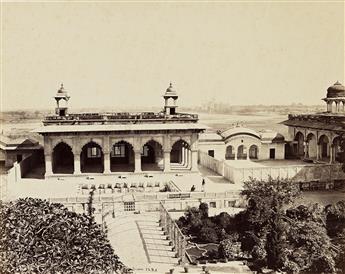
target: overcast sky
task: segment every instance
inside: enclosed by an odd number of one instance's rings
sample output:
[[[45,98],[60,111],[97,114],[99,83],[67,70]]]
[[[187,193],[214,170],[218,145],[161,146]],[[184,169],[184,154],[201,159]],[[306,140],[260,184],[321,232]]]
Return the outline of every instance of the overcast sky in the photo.
[[[1,89],[2,97],[2,109],[7,110],[25,108],[40,109],[54,107],[53,97],[62,81],[71,95],[70,106],[77,108],[112,106],[121,108],[142,106],[146,109],[163,105],[162,95],[171,80],[180,96],[179,105],[184,106],[198,105],[211,100],[237,105],[254,104],[290,104],[297,101],[306,104],[321,104],[327,88],[337,80],[344,82],[344,3],[272,3],[68,3],[2,3],[2,52],[3,56]]]

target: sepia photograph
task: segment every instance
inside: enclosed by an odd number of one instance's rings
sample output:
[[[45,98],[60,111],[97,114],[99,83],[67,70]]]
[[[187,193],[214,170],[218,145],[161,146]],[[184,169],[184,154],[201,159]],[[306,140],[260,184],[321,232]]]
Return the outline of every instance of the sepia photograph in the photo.
[[[345,1],[226,0],[128,0],[0,0],[0,274],[266,274],[345,274]]]

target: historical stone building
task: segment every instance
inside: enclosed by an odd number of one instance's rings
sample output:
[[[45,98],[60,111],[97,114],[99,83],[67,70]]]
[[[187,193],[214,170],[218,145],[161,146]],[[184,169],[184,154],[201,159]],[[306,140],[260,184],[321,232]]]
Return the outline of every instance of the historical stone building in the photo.
[[[139,173],[144,172],[197,171],[198,151],[198,134],[204,130],[204,126],[198,125],[198,115],[177,112],[177,93],[170,84],[163,96],[165,103],[163,111],[156,113],[151,112],[129,113],[69,113],[67,104],[70,97],[62,85],[55,97],[57,104],[55,114],[44,118],[43,126],[36,131],[44,136],[44,148],[46,171],[46,176],[69,174],[75,175],[100,173],[109,174],[116,172],[130,172]]]
[[[340,160],[340,141],[341,135],[345,134],[345,87],[338,82],[327,89],[327,96],[323,99],[327,105],[327,109],[325,112],[312,114],[302,114],[296,115],[290,114],[287,120],[281,123],[289,127],[289,136],[291,141],[290,154],[291,154],[304,159],[310,159],[310,161],[318,161],[332,163]]]
[[[284,137],[280,134],[276,132],[267,130],[262,132],[257,132],[252,129],[245,128],[241,126],[237,126],[228,129],[222,132],[213,133],[211,132],[207,132],[200,135],[199,142],[199,146],[200,150],[217,159],[222,160],[256,160],[279,159],[284,159],[284,152],[285,144]]]

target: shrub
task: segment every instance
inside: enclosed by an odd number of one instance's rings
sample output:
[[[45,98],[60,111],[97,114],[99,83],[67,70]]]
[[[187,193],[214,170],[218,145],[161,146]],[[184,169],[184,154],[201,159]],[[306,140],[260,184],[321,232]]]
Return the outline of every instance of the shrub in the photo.
[[[1,273],[5,274],[14,273],[65,273],[69,274],[76,273],[108,273],[123,268],[100,226],[94,222],[90,216],[83,215],[72,212],[68,210],[61,204],[51,204],[45,201],[38,199],[27,198],[18,200],[7,204],[0,204],[0,251]]]

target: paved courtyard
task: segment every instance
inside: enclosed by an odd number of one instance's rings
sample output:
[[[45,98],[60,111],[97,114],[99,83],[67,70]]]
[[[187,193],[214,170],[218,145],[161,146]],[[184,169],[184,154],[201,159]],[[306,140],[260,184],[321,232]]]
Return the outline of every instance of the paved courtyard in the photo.
[[[103,184],[106,186],[109,184],[124,183],[128,184],[144,182],[149,182],[153,184],[159,182],[162,184],[172,181],[182,192],[189,192],[194,184],[195,191],[202,191],[202,181],[204,177],[205,183],[204,190],[207,192],[221,192],[241,189],[239,185],[230,183],[228,180],[212,171],[202,166],[199,166],[199,172],[195,173],[169,173],[165,174],[161,173],[127,174],[123,178],[119,178],[119,174],[83,176],[73,177],[52,177],[45,179],[41,179],[27,178],[21,179],[17,182],[8,182],[9,199],[15,199],[21,197],[46,198],[60,198],[81,196],[80,186],[84,184],[93,185],[98,185]],[[115,193],[112,195],[124,195],[120,193]]]

